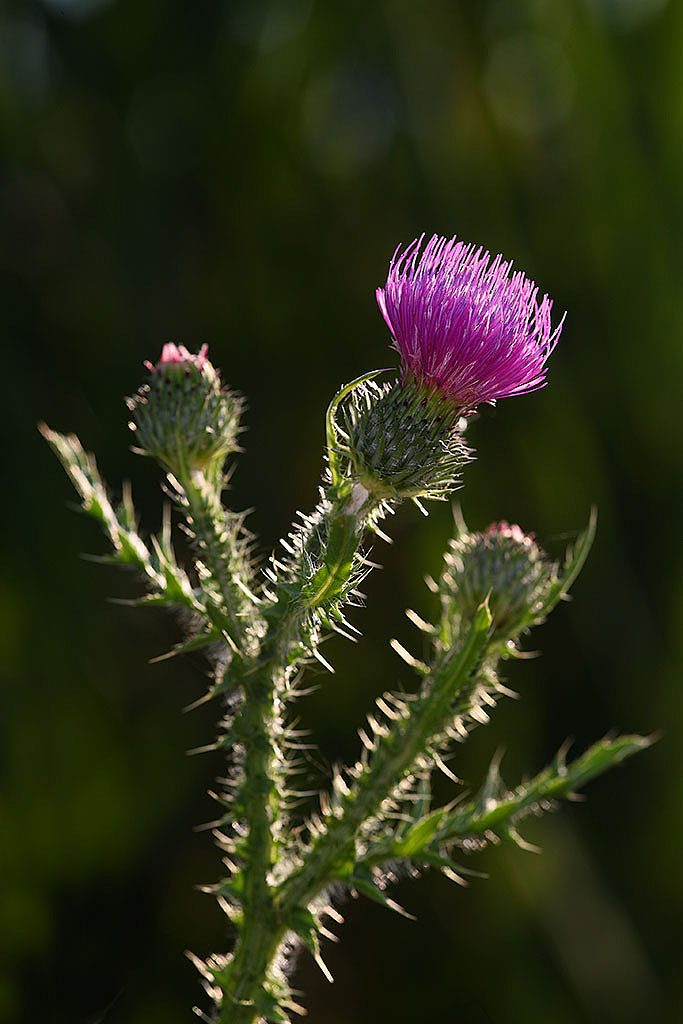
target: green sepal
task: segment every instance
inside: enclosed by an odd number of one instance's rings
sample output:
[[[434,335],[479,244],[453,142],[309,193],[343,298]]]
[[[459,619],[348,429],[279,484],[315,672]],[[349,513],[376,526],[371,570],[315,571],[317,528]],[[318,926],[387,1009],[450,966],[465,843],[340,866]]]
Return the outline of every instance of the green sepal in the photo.
[[[137,454],[152,456],[166,469],[177,475],[194,470],[206,470],[208,474],[220,474],[226,455],[239,450],[237,439],[240,429],[239,423],[243,405],[241,397],[221,385],[219,374],[205,356],[205,350],[195,355],[184,350],[185,354],[181,361],[166,362],[162,360],[154,367],[150,367],[149,380],[126,402],[132,416],[129,426],[135,435],[137,444],[133,449]]]
[[[352,467],[352,473],[371,494],[383,500],[392,500],[428,498],[442,499],[457,487],[460,471],[471,458],[471,453],[464,443],[460,428],[461,413],[452,401],[411,381],[399,380],[381,387],[371,383],[359,387],[342,409],[346,440],[344,451]]]

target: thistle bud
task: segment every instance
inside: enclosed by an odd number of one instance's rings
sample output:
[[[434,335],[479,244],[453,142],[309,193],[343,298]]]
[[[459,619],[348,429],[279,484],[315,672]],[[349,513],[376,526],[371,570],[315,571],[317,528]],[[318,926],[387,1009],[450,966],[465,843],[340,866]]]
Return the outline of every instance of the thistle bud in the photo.
[[[381,499],[419,497],[442,498],[454,488],[460,471],[471,455],[462,438],[464,423],[457,408],[447,399],[410,381],[380,387],[371,381],[355,390],[350,404],[344,411],[346,421],[343,428],[348,441],[346,449],[355,476],[370,493]]]
[[[127,403],[133,417],[130,427],[136,434],[139,451],[154,457],[166,467],[177,474],[203,469],[224,458],[227,453],[236,449],[241,403],[240,398],[221,386],[220,375],[207,358],[207,346],[203,345],[197,354],[191,353],[183,345],[165,344],[158,364],[144,363],[150,374],[149,380]]]
[[[470,621],[480,604],[488,598],[493,620],[494,634],[500,639],[514,639],[526,627],[541,618],[550,591],[558,579],[557,567],[536,543],[532,535],[525,534],[520,527],[503,521],[491,525],[483,532],[476,533],[462,532],[450,542],[440,583],[444,619],[454,640],[460,635],[462,624]]]

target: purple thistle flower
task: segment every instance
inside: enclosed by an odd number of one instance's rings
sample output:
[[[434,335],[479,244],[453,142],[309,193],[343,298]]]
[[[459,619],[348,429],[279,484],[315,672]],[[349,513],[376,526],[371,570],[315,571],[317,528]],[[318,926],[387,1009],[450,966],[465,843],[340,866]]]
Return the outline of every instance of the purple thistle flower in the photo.
[[[402,250],[399,245],[392,259],[385,288],[376,289],[377,301],[402,361],[404,374],[413,378],[422,386],[439,392],[467,411],[484,402],[526,393],[545,386],[547,360],[557,343],[565,318],[553,330],[551,322],[552,300],[545,294],[539,302],[537,286],[520,271],[512,272],[512,262],[474,245],[434,235],[420,253],[424,234]]]

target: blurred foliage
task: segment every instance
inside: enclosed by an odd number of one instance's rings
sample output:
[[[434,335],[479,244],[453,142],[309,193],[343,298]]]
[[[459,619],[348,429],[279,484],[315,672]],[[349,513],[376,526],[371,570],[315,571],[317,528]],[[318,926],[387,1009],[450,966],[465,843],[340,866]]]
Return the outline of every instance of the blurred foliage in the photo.
[[[545,392],[484,412],[470,434],[480,459],[468,469],[461,504],[473,527],[502,516],[519,522],[551,547],[584,523],[591,502],[600,506],[599,538],[575,597],[537,636],[544,658],[512,666],[509,680],[525,699],[503,707],[457,769],[465,779],[477,776],[498,743],[506,746],[504,772],[511,780],[541,767],[569,732],[584,746],[610,728],[665,731],[655,750],[594,786],[587,804],[526,828],[545,856],[494,849],[476,865],[492,873],[463,892],[434,877],[402,887],[397,898],[421,919],[414,925],[371,905],[349,904],[342,944],[327,951],[336,989],[301,962],[313,1022],[459,1020],[479,1024],[678,1021],[681,1017],[680,924],[683,912],[683,692],[683,556],[677,539],[683,504],[681,251],[683,239],[683,4],[659,0],[439,0],[333,4],[312,0],[23,0],[0,7],[0,232],[6,456],[0,614],[2,713],[0,724],[0,1020],[68,1024],[172,1024],[187,1020],[199,990],[185,947],[202,954],[225,946],[225,923],[213,903],[192,887],[218,877],[217,853],[192,827],[213,816],[205,791],[221,762],[184,753],[212,737],[214,708],[180,714],[203,687],[201,657],[151,666],[145,662],[179,638],[178,624],[105,601],[134,593],[134,582],[76,557],[103,549],[95,528],[66,508],[70,487],[34,427],[38,419],[79,433],[112,484],[128,476],[155,529],[159,474],[129,453],[124,403],[163,341],[210,342],[212,358],[249,400],[247,447],[231,492],[268,549],[296,509],[314,505],[326,401],[341,382],[393,360],[373,297],[394,246],[425,230],[454,233],[511,256],[570,312]],[[408,681],[385,639],[413,640],[401,609],[430,607],[421,575],[438,570],[451,510],[439,505],[428,521],[407,509],[391,524],[395,543],[376,552],[386,567],[368,582],[369,607],[355,617],[368,638],[355,648],[329,643],[336,670],[302,706],[303,720],[320,737],[319,767],[356,751],[355,728],[377,691]]]

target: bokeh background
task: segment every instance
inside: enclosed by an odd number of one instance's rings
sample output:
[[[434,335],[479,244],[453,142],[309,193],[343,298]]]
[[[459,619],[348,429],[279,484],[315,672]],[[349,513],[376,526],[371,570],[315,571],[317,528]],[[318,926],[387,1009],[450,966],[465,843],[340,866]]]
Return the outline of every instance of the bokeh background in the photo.
[[[656,747],[590,788],[589,800],[525,828],[544,856],[498,848],[471,865],[491,873],[464,892],[437,876],[399,886],[399,900],[420,918],[417,925],[361,902],[347,905],[341,945],[325,951],[337,983],[331,989],[307,959],[297,975],[315,1024],[585,1022],[676,1022],[683,1016],[681,945],[683,918],[683,685],[682,486],[683,4],[669,0],[380,0],[337,4],[314,0],[28,0],[4,0],[0,13],[0,255],[2,270],[3,547],[0,578],[0,1021],[51,1024],[183,1024],[202,995],[184,949],[203,954],[225,947],[225,921],[213,902],[193,887],[218,877],[220,863],[207,835],[192,830],[215,813],[206,793],[220,760],[185,754],[213,736],[215,708],[181,712],[204,688],[202,658],[148,665],[181,636],[172,620],[107,602],[136,595],[136,581],[78,556],[106,551],[94,526],[69,510],[70,486],[34,428],[38,419],[81,434],[113,488],[129,478],[148,529],[158,526],[160,473],[130,453],[123,396],[133,391],[164,341],[209,342],[214,360],[249,399],[247,449],[231,487],[234,506],[255,508],[250,521],[268,551],[298,509],[315,503],[326,402],[340,383],[393,359],[373,297],[394,246],[425,230],[460,235],[515,258],[570,313],[546,391],[485,411],[470,433],[479,453],[460,496],[466,520],[479,527],[500,516],[520,522],[556,552],[586,521],[591,503],[600,509],[599,537],[574,596],[532,640],[544,656],[512,666],[508,678],[524,699],[504,705],[461,755],[459,772],[473,783],[500,746],[508,782],[542,766],[569,733],[583,746],[612,728],[663,733]],[[428,519],[407,508],[391,524],[395,544],[375,552],[385,566],[367,585],[368,607],[355,615],[367,638],[356,647],[328,645],[336,670],[298,710],[321,744],[316,763],[324,777],[334,759],[354,757],[357,726],[376,692],[412,681],[387,645],[391,636],[416,644],[402,609],[431,610],[422,575],[436,571],[452,522],[445,504]]]

